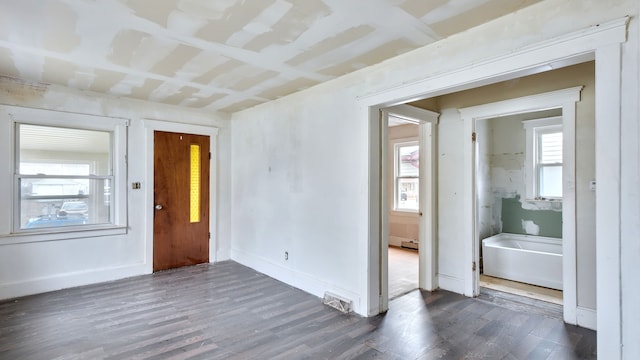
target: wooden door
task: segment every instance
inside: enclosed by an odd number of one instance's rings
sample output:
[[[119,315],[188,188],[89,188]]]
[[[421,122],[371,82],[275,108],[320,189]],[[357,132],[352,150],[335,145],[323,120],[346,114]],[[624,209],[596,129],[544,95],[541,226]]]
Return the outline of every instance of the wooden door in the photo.
[[[209,170],[210,160],[208,136],[154,131],[154,228],[153,267],[155,271],[208,262],[209,258]]]

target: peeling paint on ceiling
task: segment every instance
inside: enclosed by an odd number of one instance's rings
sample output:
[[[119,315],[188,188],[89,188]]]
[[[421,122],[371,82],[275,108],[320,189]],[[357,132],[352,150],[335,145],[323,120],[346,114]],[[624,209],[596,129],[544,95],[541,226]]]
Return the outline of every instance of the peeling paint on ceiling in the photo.
[[[278,98],[426,45],[535,3],[542,0],[353,0],[288,0],[247,1],[243,0],[0,0],[0,75],[36,82],[51,83],[78,89],[215,111],[234,112]]]

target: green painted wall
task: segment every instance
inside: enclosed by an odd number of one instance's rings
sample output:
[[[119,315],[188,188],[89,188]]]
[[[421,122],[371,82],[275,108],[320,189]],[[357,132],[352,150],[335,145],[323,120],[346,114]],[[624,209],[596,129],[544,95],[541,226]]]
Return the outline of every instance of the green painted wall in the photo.
[[[502,198],[502,232],[520,234],[526,234],[523,228],[522,221],[531,221],[539,226],[539,236],[562,238],[562,212],[551,210],[531,210],[523,209],[519,197],[514,198]]]

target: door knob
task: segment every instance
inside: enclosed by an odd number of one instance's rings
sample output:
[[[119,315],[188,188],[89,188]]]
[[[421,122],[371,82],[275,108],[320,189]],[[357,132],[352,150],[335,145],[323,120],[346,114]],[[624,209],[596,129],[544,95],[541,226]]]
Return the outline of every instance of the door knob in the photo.
[[[159,210],[163,209],[163,206],[159,204],[156,204],[155,207],[156,210]]]

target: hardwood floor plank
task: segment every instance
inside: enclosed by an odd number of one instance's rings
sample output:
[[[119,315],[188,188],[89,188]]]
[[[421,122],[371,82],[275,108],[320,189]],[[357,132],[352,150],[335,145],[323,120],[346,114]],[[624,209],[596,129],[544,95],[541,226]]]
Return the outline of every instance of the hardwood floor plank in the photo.
[[[487,299],[473,299],[445,291],[428,292],[416,290],[390,301],[388,313],[370,318],[341,313],[322,304],[320,299],[231,261],[213,264],[204,264],[111,282],[70,289],[0,302],[0,359],[314,359],[475,359],[596,359],[596,332],[565,324],[547,308],[517,298],[501,298],[496,303]]]

